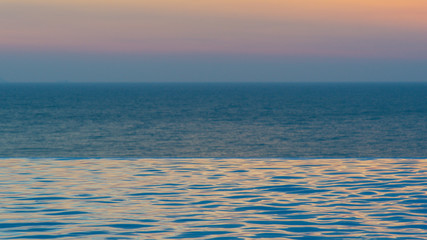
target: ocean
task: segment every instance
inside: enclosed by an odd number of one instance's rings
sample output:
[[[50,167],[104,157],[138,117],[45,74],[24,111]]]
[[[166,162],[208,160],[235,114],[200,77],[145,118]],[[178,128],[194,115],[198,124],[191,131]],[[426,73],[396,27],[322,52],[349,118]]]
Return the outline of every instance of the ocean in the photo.
[[[181,83],[77,84],[53,84],[0,84],[0,157],[182,157],[305,158],[404,157],[408,158],[427,157],[427,83],[272,83],[268,84],[254,83]]]
[[[294,240],[389,239],[427,239],[427,83],[419,83],[157,83],[67,83],[21,84],[3,83],[0,87],[0,239],[206,239],[217,240],[276,239]]]

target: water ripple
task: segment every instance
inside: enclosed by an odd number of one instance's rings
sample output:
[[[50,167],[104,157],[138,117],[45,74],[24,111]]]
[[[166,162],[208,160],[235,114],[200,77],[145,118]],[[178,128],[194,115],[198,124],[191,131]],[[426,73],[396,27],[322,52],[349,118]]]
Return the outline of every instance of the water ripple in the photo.
[[[311,239],[427,239],[427,231],[427,159],[204,159],[0,159],[0,239],[80,239],[85,238],[100,239]]]

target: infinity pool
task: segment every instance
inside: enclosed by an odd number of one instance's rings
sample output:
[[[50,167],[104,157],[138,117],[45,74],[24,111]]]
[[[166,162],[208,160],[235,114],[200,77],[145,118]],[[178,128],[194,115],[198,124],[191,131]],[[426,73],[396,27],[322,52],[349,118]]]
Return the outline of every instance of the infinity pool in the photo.
[[[106,159],[2,158],[0,164],[0,238],[5,239],[157,239],[381,239],[427,239],[427,159],[212,159]]]

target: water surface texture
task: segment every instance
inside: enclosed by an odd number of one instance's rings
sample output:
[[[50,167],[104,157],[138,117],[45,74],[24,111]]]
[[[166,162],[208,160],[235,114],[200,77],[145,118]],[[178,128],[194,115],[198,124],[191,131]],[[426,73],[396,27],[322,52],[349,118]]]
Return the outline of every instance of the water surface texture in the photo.
[[[8,84],[0,84],[0,157],[211,157],[250,157],[261,158],[272,157],[311,158],[398,157],[423,158],[427,156],[427,83],[384,83],[286,84],[237,83],[233,84],[188,84],[181,83],[147,84]]]
[[[427,239],[427,159],[194,159],[44,159],[4,158],[0,162],[0,239],[7,239],[218,239],[410,239]]]

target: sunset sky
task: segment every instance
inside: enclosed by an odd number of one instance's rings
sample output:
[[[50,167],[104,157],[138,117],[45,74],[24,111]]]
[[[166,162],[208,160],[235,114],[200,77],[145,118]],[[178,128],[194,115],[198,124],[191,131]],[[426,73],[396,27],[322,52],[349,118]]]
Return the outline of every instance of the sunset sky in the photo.
[[[0,77],[9,81],[101,81],[100,77],[107,81],[185,81],[192,75],[196,82],[198,77],[206,77],[202,81],[216,81],[206,76],[222,69],[223,81],[264,81],[263,73],[273,81],[308,81],[340,81],[331,77],[343,77],[339,72],[348,70],[345,75],[358,74],[366,80],[370,76],[380,77],[393,76],[392,81],[410,81],[406,76],[412,76],[412,81],[422,81],[426,78],[427,48],[427,0],[221,0],[90,0],[0,0]],[[308,67],[326,72],[338,71],[329,75],[308,75],[304,73]],[[158,69],[169,69],[173,74],[160,73]],[[254,73],[258,74],[256,79],[246,79]],[[182,79],[172,79],[179,72]],[[68,80],[60,76],[68,74]],[[118,76],[127,76],[123,79],[117,79]],[[383,75],[388,69],[390,74]],[[352,78],[346,81],[358,81]],[[375,79],[380,82],[387,79]]]

